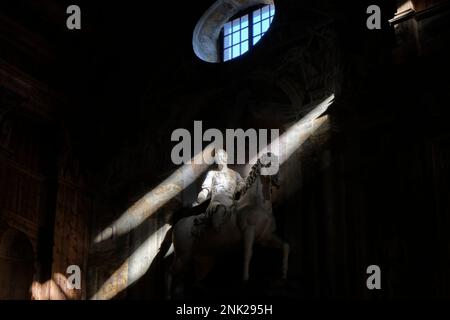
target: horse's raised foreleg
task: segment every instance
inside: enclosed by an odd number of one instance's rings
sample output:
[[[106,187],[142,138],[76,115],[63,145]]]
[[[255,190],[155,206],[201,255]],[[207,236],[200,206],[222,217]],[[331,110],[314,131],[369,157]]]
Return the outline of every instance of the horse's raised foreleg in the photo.
[[[248,281],[249,279],[249,269],[253,251],[253,245],[255,237],[255,226],[247,226],[243,232],[244,252],[243,281]]]
[[[282,252],[282,268],[281,266],[282,278],[283,280],[287,279],[288,265],[289,254],[290,248],[289,243],[285,242],[275,234],[271,234],[268,238],[263,241],[262,240],[262,245],[269,247],[280,249]]]

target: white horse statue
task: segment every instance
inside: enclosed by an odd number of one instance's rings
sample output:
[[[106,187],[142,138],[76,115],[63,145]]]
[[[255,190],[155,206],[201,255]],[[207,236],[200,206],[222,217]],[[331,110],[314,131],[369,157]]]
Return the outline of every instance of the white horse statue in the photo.
[[[217,255],[224,251],[236,248],[244,248],[244,258],[242,278],[246,282],[249,278],[249,267],[252,256],[253,246],[255,242],[267,247],[277,248],[282,251],[282,258],[281,275],[283,280],[287,278],[289,245],[278,237],[275,233],[275,219],[272,211],[271,190],[273,185],[279,188],[276,176],[261,176],[261,169],[263,165],[259,159],[245,180],[245,184],[235,208],[229,218],[218,231],[209,226],[204,214],[186,217],[177,222],[173,228],[172,238],[175,255],[173,264],[166,276],[166,298],[172,299],[172,282],[176,283],[175,290],[176,295],[183,294],[183,276],[186,272],[190,263],[194,261],[201,262],[199,272],[196,276],[197,281],[204,279],[210,270],[212,259]]]

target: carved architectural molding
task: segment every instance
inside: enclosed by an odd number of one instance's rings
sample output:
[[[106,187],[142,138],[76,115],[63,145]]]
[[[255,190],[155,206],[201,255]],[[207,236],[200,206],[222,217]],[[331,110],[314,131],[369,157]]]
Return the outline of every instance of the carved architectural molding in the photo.
[[[3,235],[3,234],[9,227],[6,221],[5,217],[6,213],[4,211],[0,211],[0,240]]]
[[[13,93],[16,97],[20,97],[20,102],[13,105],[23,111],[36,115],[45,120],[50,121],[54,118],[54,111],[56,107],[66,103],[64,98],[60,95],[53,91],[44,84],[38,81],[11,65],[1,59],[0,60],[0,85],[1,91]],[[2,97],[5,93],[0,93]]]
[[[4,223],[8,226],[20,231],[27,235],[28,237],[33,239],[37,239],[39,234],[39,225],[27,219],[16,213],[10,211],[4,210]]]
[[[415,1],[409,0],[407,1],[403,1],[399,4],[396,12],[394,17],[388,21],[389,23],[394,26],[398,24],[411,19],[420,20],[428,17],[434,15],[438,14],[446,10],[450,10],[450,2],[447,0],[441,0],[429,1],[429,4],[425,1]]]
[[[409,57],[421,56],[430,52],[439,51],[439,39],[433,41],[434,30],[433,25],[439,25],[439,21],[447,20],[450,13],[450,1],[446,0],[417,1],[409,0],[407,1],[398,2],[398,8],[393,18],[389,20],[390,25],[394,28],[397,41],[397,47],[394,51],[394,57],[400,62]],[[427,42],[425,45],[425,38]]]

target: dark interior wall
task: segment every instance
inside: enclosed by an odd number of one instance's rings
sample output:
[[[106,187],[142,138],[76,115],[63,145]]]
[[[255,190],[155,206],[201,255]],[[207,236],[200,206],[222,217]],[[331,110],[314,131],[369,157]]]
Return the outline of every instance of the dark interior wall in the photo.
[[[0,166],[1,176],[0,180],[1,208],[0,229],[2,233],[12,229],[22,233],[32,245],[32,256],[29,262],[32,277],[22,276],[28,281],[22,287],[30,299],[32,282],[43,285],[51,282],[55,274],[59,273],[65,276],[68,265],[79,265],[83,271],[87,269],[87,258],[89,217],[92,211],[92,196],[81,180],[77,171],[76,161],[67,149],[67,144],[60,137],[60,128],[55,120],[50,118],[48,114],[44,115],[35,113],[29,105],[34,103],[31,90],[20,88],[11,88],[18,74],[3,74],[1,92],[1,133],[2,143],[0,153]],[[34,298],[46,296],[51,298],[50,286],[32,293]],[[83,293],[66,292],[71,298],[76,297],[81,298]],[[29,82],[30,88],[35,89],[38,83]],[[18,78],[23,82],[26,78]]]
[[[0,250],[0,299],[5,300],[5,299],[26,300],[30,298],[29,288],[33,278],[34,268],[34,256],[32,244],[23,233],[10,228],[2,234],[2,240]]]
[[[30,264],[35,281],[39,281],[41,277],[50,272],[51,262],[49,255],[52,243],[47,241],[52,238],[52,229],[49,220],[53,215],[50,209],[53,205],[55,198],[51,164],[55,161],[53,148],[55,144],[50,132],[51,124],[41,117],[24,112],[23,108],[27,105],[27,97],[21,94],[17,87],[13,87],[16,83],[2,67],[1,107],[2,113],[1,127],[2,125],[1,174],[0,184],[1,188],[1,230],[5,232],[11,228],[23,233],[24,237],[28,237],[33,246],[33,253]],[[31,297],[27,289],[31,287],[32,278],[25,289],[27,297]]]
[[[19,293],[21,298],[45,299],[85,298],[86,290],[66,290],[67,267],[71,265],[79,265],[83,273],[83,289],[85,279],[84,272],[87,268],[87,258],[89,218],[92,212],[92,194],[83,178],[85,173],[80,171],[79,164],[71,149],[71,139],[58,114],[67,103],[63,94],[50,84],[40,68],[44,68],[54,63],[54,48],[42,39],[42,35],[29,29],[4,14],[8,12],[2,10],[1,27],[0,100],[0,241],[3,246],[5,235],[12,230],[23,235],[32,246],[31,257],[27,257],[26,264],[28,268],[17,267],[14,277],[7,277],[7,273],[3,274],[8,282],[1,285],[12,288],[13,295],[5,298],[17,298]],[[14,278],[21,279],[20,285],[16,286]],[[37,48],[34,54],[26,49]],[[26,272],[31,271],[31,278]]]
[[[369,31],[366,27],[366,3],[348,4],[325,1],[289,1],[276,1],[277,15],[269,33],[247,56],[225,64],[206,64],[195,57],[191,42],[194,25],[212,2],[180,3],[176,10],[166,3],[159,12],[170,13],[170,22],[163,13],[155,19],[154,4],[128,6],[82,3],[84,29],[69,34],[60,18],[65,16],[65,3],[48,2],[45,11],[28,1],[15,1],[2,11],[0,22],[2,32],[0,78],[0,231],[12,228],[22,231],[33,245],[36,268],[34,279],[42,285],[39,298],[89,298],[100,290],[102,297],[127,298],[162,298],[164,273],[171,261],[159,257],[142,278],[128,287],[130,272],[139,262],[126,259],[197,194],[200,180],[138,228],[122,237],[105,228],[172,173],[170,133],[177,128],[193,129],[193,120],[202,120],[204,128],[278,128],[283,131],[332,91],[336,96],[328,115],[327,129],[312,136],[281,170],[281,196],[274,205],[279,234],[289,241],[292,248],[288,283],[276,284],[279,257],[272,250],[257,249],[252,265],[253,285],[261,294],[281,297],[358,298],[449,297],[448,255],[449,177],[449,133],[447,120],[448,82],[448,7],[437,1],[413,1],[417,14],[389,24],[387,20],[395,17],[397,1],[378,1],[383,15],[382,31]],[[209,280],[209,289],[218,284],[226,295],[238,287],[241,257],[237,252],[225,269],[217,268]],[[64,278],[45,284],[57,273],[64,274],[68,264],[79,264],[83,272],[82,291],[64,291]],[[368,291],[365,285],[367,265],[380,264],[383,284],[380,292]],[[167,234],[157,234],[155,250],[166,243]],[[91,245],[99,233],[107,241],[99,246]],[[427,14],[418,14],[427,7]]]
[[[352,88],[335,107],[335,121],[337,128],[333,150],[338,168],[335,173],[337,179],[335,212],[346,219],[347,231],[345,237],[349,242],[361,244],[346,253],[347,264],[353,268],[351,279],[357,269],[362,273],[356,277],[364,278],[364,266],[380,261],[380,265],[385,272],[383,296],[391,298],[438,297],[448,296],[448,283],[443,273],[448,263],[448,256],[442,246],[449,241],[444,225],[449,212],[445,204],[437,206],[437,199],[448,199],[448,190],[433,187],[441,179],[447,180],[448,171],[443,163],[435,160],[437,151],[439,159],[448,151],[448,139],[447,108],[444,101],[448,101],[448,82],[445,75],[450,65],[443,57],[449,50],[441,46],[442,40],[448,36],[449,27],[442,24],[448,13],[443,6],[428,17],[418,15],[400,23],[395,22],[396,38],[404,40],[407,33],[415,35],[409,44],[411,49],[402,52],[398,47],[407,46],[405,42],[395,42],[392,59],[380,64],[377,70],[365,70],[367,75],[361,87],[360,68],[348,73],[348,83]],[[359,282],[359,287],[350,291],[359,295],[366,292],[363,282]],[[428,31],[437,27],[439,31],[430,37]],[[411,24],[411,20],[418,25]]]

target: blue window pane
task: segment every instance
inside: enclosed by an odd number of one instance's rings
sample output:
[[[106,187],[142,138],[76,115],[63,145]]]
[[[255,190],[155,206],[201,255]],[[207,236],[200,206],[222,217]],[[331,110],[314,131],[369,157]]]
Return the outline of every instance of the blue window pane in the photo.
[[[233,47],[232,58],[235,58],[239,56],[240,54],[240,46],[239,44],[234,46]]]
[[[268,5],[266,6],[261,9],[262,13],[262,18],[260,19],[266,19],[270,17],[270,6]]]
[[[246,16],[241,17],[241,28],[242,28],[248,27],[248,15],[244,15]]]
[[[241,41],[244,41],[248,39],[249,35],[248,36],[249,32],[248,33],[249,29],[248,28],[244,28],[246,29],[241,30]]]
[[[262,38],[261,37],[259,34],[257,37],[256,35],[253,39],[253,45],[254,45],[258,42],[260,42],[258,41]]]
[[[236,32],[234,33],[233,34],[233,39],[232,41],[233,45],[237,44],[241,41],[240,38],[240,32]]]
[[[224,39],[224,48],[227,48],[231,46],[231,35],[227,35],[229,36],[225,36]]]
[[[257,44],[268,30],[273,20],[275,13],[275,5],[267,5],[252,12],[252,16],[246,15],[243,16],[225,24],[224,27],[223,45],[224,61],[227,61],[236,58],[249,51],[252,46]]]
[[[224,27],[224,35],[227,35],[231,33],[231,22],[229,22],[225,24]]]
[[[269,29],[270,23],[269,19],[265,19],[267,20],[263,20],[262,23],[262,33],[264,33]]]
[[[253,33],[254,35],[258,35],[261,34],[261,23],[255,23],[253,26]]]
[[[248,41],[244,41],[246,42],[242,42],[241,45],[241,54],[243,54],[249,50],[249,45]]]
[[[232,25],[232,31],[235,32],[239,30],[240,30],[240,18],[236,18],[238,19],[233,20]]]
[[[231,59],[231,48],[227,48],[229,49],[225,49],[224,52],[224,61],[227,61]]]
[[[260,13],[261,15],[261,11],[259,8],[257,11],[256,9],[253,13],[253,22],[259,22],[261,20]]]

